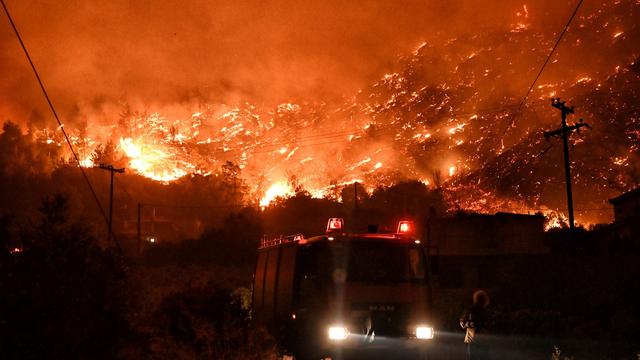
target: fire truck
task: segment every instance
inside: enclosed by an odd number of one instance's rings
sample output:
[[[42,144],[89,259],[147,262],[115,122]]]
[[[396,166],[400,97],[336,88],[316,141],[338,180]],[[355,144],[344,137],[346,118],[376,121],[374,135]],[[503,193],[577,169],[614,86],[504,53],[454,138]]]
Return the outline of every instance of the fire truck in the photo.
[[[326,234],[308,238],[302,235],[263,239],[258,250],[253,287],[253,317],[257,322],[266,326],[274,335],[284,352],[296,359],[349,358],[356,356],[397,358],[401,352],[403,357],[427,358],[435,333],[431,319],[430,289],[426,247],[413,235],[414,223],[401,220],[395,233],[374,233],[354,234],[346,233],[343,218],[332,218],[328,221]]]

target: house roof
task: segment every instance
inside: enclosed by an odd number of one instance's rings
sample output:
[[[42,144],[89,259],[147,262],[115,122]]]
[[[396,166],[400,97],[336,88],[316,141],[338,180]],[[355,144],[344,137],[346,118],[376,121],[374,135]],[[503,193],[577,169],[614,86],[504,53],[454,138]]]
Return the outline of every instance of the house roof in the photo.
[[[632,190],[630,191],[611,199],[609,199],[609,203],[614,204],[619,203],[630,198],[639,197],[640,195],[640,187],[639,187]]]

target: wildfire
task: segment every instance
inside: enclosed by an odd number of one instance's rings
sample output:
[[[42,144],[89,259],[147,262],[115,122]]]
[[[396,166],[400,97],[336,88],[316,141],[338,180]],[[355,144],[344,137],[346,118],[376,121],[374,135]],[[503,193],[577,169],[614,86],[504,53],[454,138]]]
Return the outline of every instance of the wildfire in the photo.
[[[618,166],[627,166],[628,164],[628,157],[624,156],[626,157],[613,157],[612,161],[613,163],[614,164]]]
[[[266,191],[263,197],[260,199],[259,204],[262,208],[266,207],[273,201],[277,198],[285,197],[289,197],[294,195],[294,191],[291,187],[287,182],[279,181],[280,182],[273,183]]]
[[[404,56],[398,66],[352,97],[332,104],[308,102],[272,104],[258,107],[242,101],[232,104],[199,104],[183,110],[182,115],[164,115],[160,108],[151,113],[124,112],[116,124],[98,126],[99,120],[88,119],[87,133],[65,127],[71,134],[83,167],[91,167],[101,160],[92,155],[100,144],[116,141],[114,157],[122,160],[131,171],[151,179],[167,183],[192,174],[220,174],[222,167],[229,162],[239,167],[239,175],[252,191],[250,200],[266,208],[275,198],[292,196],[299,187],[316,197],[333,196],[356,179],[363,188],[372,189],[412,179],[455,193],[448,200],[449,208],[481,212],[514,211],[513,207],[541,206],[560,207],[562,199],[555,190],[563,186],[552,160],[541,133],[556,119],[550,109],[540,110],[537,98],[548,107],[548,97],[558,95],[577,100],[576,110],[596,117],[594,99],[617,96],[618,83],[635,84],[629,64],[607,62],[608,70],[565,66],[571,73],[562,78],[543,76],[527,102],[522,104],[517,125],[509,124],[518,105],[510,91],[523,85],[516,74],[523,74],[515,49],[526,49],[526,59],[537,59],[548,54],[545,34],[538,31],[526,5],[521,5],[515,22],[505,25],[504,35],[494,39],[488,34],[478,34],[472,39],[447,39],[442,45],[423,42]],[[626,130],[631,145],[607,152],[603,162],[619,174],[584,170],[585,163],[574,164],[576,180],[587,183],[599,178],[607,189],[629,187],[632,182],[621,174],[635,165],[640,131],[624,121],[637,121],[633,114],[609,114],[638,102],[631,94],[630,101],[611,101],[606,116],[621,123],[616,125]],[[623,33],[626,24],[612,24],[602,41],[621,44],[631,38],[631,32]],[[52,147],[64,148],[64,140],[53,131],[44,129],[38,134],[40,142]],[[595,23],[598,18],[604,23],[610,23],[598,11],[582,21],[593,28],[594,42],[602,30]],[[548,227],[558,227],[565,217],[550,213]],[[575,138],[571,144],[577,148],[588,145]],[[465,196],[465,191],[484,188],[471,196]],[[512,199],[499,198],[495,193],[508,194]],[[292,185],[285,180],[293,176],[297,179]],[[584,50],[578,41],[574,50]],[[613,136],[604,139],[612,144]],[[609,195],[601,190],[600,198]]]
[[[462,123],[450,128],[449,129],[448,131],[451,135],[464,131],[464,127],[467,125],[464,123]]]
[[[569,222],[567,216],[563,213],[557,211],[549,210],[543,210],[542,212],[546,219],[545,226],[545,231],[556,228],[561,228],[566,227]]]
[[[82,167],[89,168],[95,166],[94,162],[93,164],[93,160],[90,156],[88,157],[83,158],[85,159],[81,159],[80,163]]]
[[[144,176],[158,181],[167,182],[176,180],[187,174],[185,170],[172,164],[171,157],[168,153],[161,148],[136,141],[130,138],[120,138],[120,147],[129,160],[128,166]]]

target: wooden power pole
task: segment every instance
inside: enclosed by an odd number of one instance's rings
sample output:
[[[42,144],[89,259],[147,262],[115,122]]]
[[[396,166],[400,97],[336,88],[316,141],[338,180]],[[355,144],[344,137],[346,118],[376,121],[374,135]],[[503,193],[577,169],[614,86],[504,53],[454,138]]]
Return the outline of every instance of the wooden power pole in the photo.
[[[109,206],[108,229],[108,234],[107,239],[108,243],[111,243],[112,233],[112,223],[113,201],[114,177],[114,173],[124,173],[125,169],[121,168],[117,169],[112,166],[114,165],[100,164],[98,168],[110,171],[110,191]]]
[[[137,255],[140,256],[141,254],[141,216],[142,208],[143,204],[139,202],[137,208]]]
[[[561,127],[558,129],[544,132],[544,136],[547,140],[551,137],[561,137],[563,141],[564,163],[565,170],[567,198],[569,217],[569,226],[572,231],[575,229],[571,179],[568,138],[570,134],[574,131],[579,133],[579,129],[583,127],[592,128],[580,118],[580,122],[570,126],[567,125],[566,120],[567,114],[574,114],[574,107],[567,107],[564,101],[560,101],[560,98],[552,98],[552,106],[560,110],[561,114]]]
[[[358,208],[358,181],[354,182],[354,212],[357,212]]]

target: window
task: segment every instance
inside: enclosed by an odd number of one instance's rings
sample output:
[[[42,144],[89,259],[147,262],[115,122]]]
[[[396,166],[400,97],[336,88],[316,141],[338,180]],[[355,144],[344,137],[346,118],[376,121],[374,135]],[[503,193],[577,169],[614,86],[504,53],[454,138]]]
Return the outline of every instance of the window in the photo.
[[[336,244],[332,245],[333,268],[346,270],[346,280],[361,282],[403,282],[418,279],[424,279],[424,257],[418,248],[409,248],[406,244],[402,244],[380,241],[363,241],[353,240],[345,243]]]
[[[425,279],[425,272],[424,255],[420,248],[409,248],[409,260],[411,275],[412,279]]]

